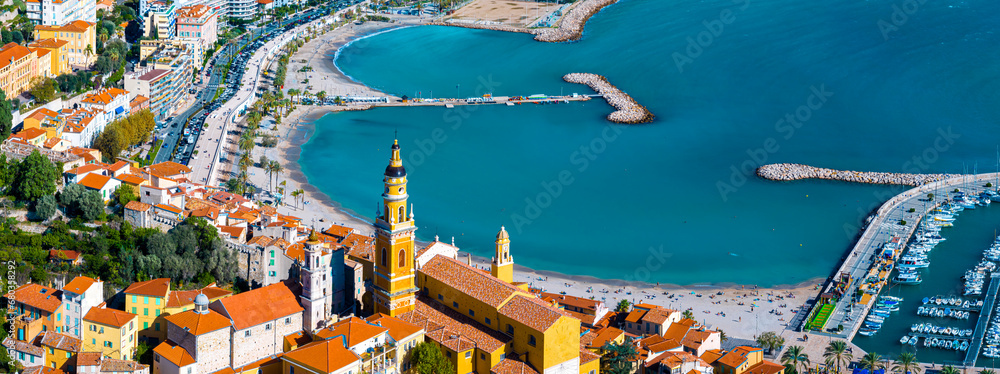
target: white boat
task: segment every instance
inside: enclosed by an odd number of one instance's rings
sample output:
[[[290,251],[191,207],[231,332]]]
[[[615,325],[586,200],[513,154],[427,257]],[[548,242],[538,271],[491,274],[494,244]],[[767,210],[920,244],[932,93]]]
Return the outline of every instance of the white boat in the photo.
[[[906,344],[909,342],[910,338],[909,336],[904,336],[900,338],[900,344]]]

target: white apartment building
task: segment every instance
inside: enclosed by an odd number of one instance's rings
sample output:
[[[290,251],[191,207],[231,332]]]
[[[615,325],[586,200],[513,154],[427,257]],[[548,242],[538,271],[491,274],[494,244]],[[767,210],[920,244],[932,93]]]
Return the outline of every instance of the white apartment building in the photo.
[[[72,21],[79,20],[96,23],[96,1],[90,0],[26,0],[27,18],[37,25],[41,25],[56,26],[65,24]]]
[[[64,327],[64,333],[69,334],[77,338],[82,338],[81,332],[82,328],[81,320],[91,308],[95,307],[104,302],[103,291],[104,282],[83,276],[77,276],[63,288]]]

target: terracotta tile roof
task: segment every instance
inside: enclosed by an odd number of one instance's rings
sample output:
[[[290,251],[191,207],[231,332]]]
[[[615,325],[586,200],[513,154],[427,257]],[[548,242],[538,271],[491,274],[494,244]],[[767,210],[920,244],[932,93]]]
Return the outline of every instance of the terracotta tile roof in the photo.
[[[112,178],[108,176],[101,175],[96,173],[90,173],[83,177],[77,184],[82,185],[88,188],[95,190],[100,190],[104,188]]]
[[[3,346],[8,348],[13,349],[18,352],[23,352],[34,356],[41,357],[43,356],[45,352],[43,348],[38,346],[33,345],[23,341],[19,341],[14,339],[10,337],[8,337],[3,340]]]
[[[288,346],[293,347],[300,347],[312,342],[312,337],[300,330],[299,332],[285,336],[284,341]]]
[[[427,337],[456,351],[463,351],[473,346],[477,346],[487,351],[492,352],[502,347],[512,339],[472,319],[423,296],[419,296],[417,300],[413,311],[402,314],[398,318],[421,328],[425,331]]]
[[[714,331],[704,330],[689,330],[688,334],[684,338],[681,342],[684,346],[695,349],[699,349],[713,334],[718,334]]]
[[[73,261],[77,260],[80,256],[79,252],[71,250],[65,250],[49,249],[49,258],[56,259],[60,259],[64,258]]]
[[[65,172],[67,174],[78,175],[86,173],[93,172],[101,170],[105,170],[102,163],[96,163],[94,164],[86,164],[76,168],[71,169]]]
[[[278,213],[277,212],[276,208],[271,206],[265,205],[260,205],[259,208],[262,213],[269,216],[274,216]]]
[[[210,310],[205,314],[199,314],[192,310],[187,311],[171,315],[166,317],[167,321],[187,331],[196,336],[230,327],[232,324],[230,320],[217,312]]]
[[[184,165],[170,161],[163,162],[147,166],[146,170],[149,174],[161,177],[171,177],[182,174],[191,173],[191,169]]]
[[[50,31],[73,32],[82,32],[86,31],[89,27],[95,25],[95,23],[88,22],[80,20],[76,20],[60,26],[35,25],[34,30],[39,31]]]
[[[183,348],[177,345],[173,342],[169,340],[165,340],[154,348],[154,352],[177,366],[182,367],[195,363],[195,361],[191,355]]]
[[[167,75],[171,71],[166,69],[152,69],[139,77],[138,79],[144,81],[152,81],[156,79]]]
[[[583,325],[591,326],[595,326],[595,316],[593,315],[583,313],[570,310],[563,310],[563,312],[574,318],[580,320]]]
[[[551,299],[556,301],[562,305],[571,306],[588,310],[596,311],[602,302],[597,300],[593,300],[585,298],[554,293],[543,293],[539,296],[543,299]]]
[[[728,352],[716,361],[721,364],[733,368],[738,367],[747,361],[747,357],[750,352],[758,351],[761,349],[745,346],[739,346]]]
[[[266,247],[275,240],[274,238],[264,235],[256,236],[247,241],[247,245],[258,245],[262,247]]]
[[[650,310],[642,317],[642,321],[657,324],[664,324],[673,314],[678,313],[676,310],[667,309],[663,308],[655,308]]]
[[[118,97],[128,94],[128,91],[112,87],[108,87],[96,91],[84,97],[81,102],[90,104],[101,105],[106,105],[110,104]]]
[[[597,336],[593,340],[590,346],[594,348],[599,348],[603,347],[607,343],[613,341],[624,335],[624,331],[611,327],[601,329],[601,330],[597,332]]]
[[[41,285],[29,283],[22,286],[16,289],[14,297],[16,301],[48,312],[53,313],[60,307],[62,303],[61,299],[62,291],[54,288],[41,286]]]
[[[232,226],[218,226],[220,233],[227,235],[231,238],[237,240],[245,236],[246,231],[246,227]]]
[[[694,325],[692,320],[688,319],[684,319],[678,322],[673,323],[665,330],[663,334],[665,337],[682,341],[687,334]]]
[[[132,185],[140,185],[147,182],[145,178],[132,174],[126,174],[128,173],[120,175],[115,178],[121,181],[121,182],[126,183]]]
[[[322,233],[324,234],[332,236],[338,239],[338,241],[345,239],[349,235],[354,231],[352,228],[346,226],[338,225],[334,224]]]
[[[633,311],[629,313],[625,320],[626,320],[626,322],[638,323],[646,312],[647,311],[641,310],[633,310]]]
[[[166,302],[166,306],[170,308],[178,308],[191,305],[194,305],[194,299],[200,293],[204,293],[209,300],[214,300],[223,297],[231,296],[233,292],[214,286],[214,284],[197,290],[175,291],[171,291]]]
[[[345,347],[340,339],[333,339],[316,342],[286,353],[283,357],[284,360],[295,363],[320,373],[331,373],[351,365],[355,365],[360,362],[360,357],[350,350]]]
[[[353,257],[366,260],[370,262],[374,260],[373,253],[374,255],[374,240],[373,238],[355,233],[351,233],[340,243],[348,248],[347,255]]]
[[[130,103],[131,106],[136,106],[140,105],[144,102],[149,100],[148,98],[142,95],[136,95],[132,100]]]
[[[316,337],[325,340],[340,336],[346,337],[346,343],[348,347],[354,347],[368,340],[388,332],[387,328],[371,324],[367,321],[356,317],[352,317],[345,320],[340,321],[315,333]]]
[[[28,115],[27,118],[31,118],[39,121],[44,119],[47,117],[58,118],[60,114],[47,108],[42,107]],[[49,40],[55,41],[55,39],[44,39],[42,40],[36,41],[36,43],[44,41]],[[63,44],[69,43],[66,41],[57,41]]]
[[[601,359],[601,356],[590,351],[585,349],[580,349],[580,365],[585,364],[597,360]]]
[[[748,368],[744,373],[749,374],[775,374],[783,371],[785,368],[784,366],[776,363],[765,360]]]
[[[435,256],[418,271],[447,285],[452,288],[475,299],[482,301],[495,308],[499,308],[505,301],[509,300],[512,296],[521,292],[518,288],[480,271],[466,264],[444,256]]]
[[[83,320],[120,328],[124,326],[135,319],[138,315],[114,309],[104,308],[92,307],[87,313]]]
[[[159,209],[165,210],[176,214],[181,214],[183,211],[179,208],[175,206],[168,204],[156,204],[155,207]]]
[[[125,209],[143,212],[147,211],[153,207],[149,204],[144,203],[137,201],[131,201],[125,205]]]
[[[581,347],[587,347],[591,346],[593,341],[597,336],[597,332],[592,331],[589,329],[582,329],[583,333],[580,338],[580,343]]]
[[[388,329],[388,333],[395,341],[400,341],[415,334],[419,333],[423,330],[419,327],[403,320],[383,314],[380,313],[367,317],[368,321],[377,325],[384,327]]]
[[[77,366],[96,366],[100,365],[102,357],[102,352],[81,352],[77,354]]]
[[[28,128],[20,131],[16,133],[11,135],[12,138],[18,138],[22,139],[26,141],[46,136],[46,131],[39,128]]]
[[[81,340],[71,336],[51,331],[45,331],[42,336],[41,343],[42,346],[49,347],[69,352],[80,352],[81,346]]]
[[[12,61],[16,61],[26,57],[32,52],[29,49],[16,43],[11,42],[0,48],[0,69],[1,69],[9,65]]]
[[[528,364],[522,361],[508,358],[503,358],[498,364],[493,366],[490,370],[491,373],[496,374],[539,374],[538,371],[533,368]]]
[[[499,314],[515,320],[539,332],[545,332],[550,328],[562,317],[567,316],[558,309],[549,305],[538,299],[521,295],[516,295],[506,303],[499,309]]]
[[[718,349],[712,349],[714,350],[709,350],[703,353],[700,358],[706,362],[710,365],[714,364],[714,363],[726,353]]]
[[[699,358],[685,351],[668,351],[661,353],[654,358],[647,361],[644,365],[648,368],[658,364],[664,365],[667,368],[673,369],[680,368],[683,364],[688,363],[701,361]],[[703,366],[708,366],[706,362]]]
[[[130,285],[124,292],[126,294],[134,294],[152,296],[163,298],[167,297],[170,286],[170,278],[160,278],[142,282],[137,282]]]
[[[148,369],[149,365],[144,365],[134,361],[130,361],[111,358],[106,358],[101,361],[101,367],[100,371],[103,373],[126,372],[133,372]]]
[[[241,330],[301,312],[303,308],[299,305],[296,297],[284,283],[278,283],[224,298],[215,302],[220,304],[231,318],[235,329]]]
[[[22,372],[22,374],[65,374],[62,370],[41,366],[35,366],[26,368]]]

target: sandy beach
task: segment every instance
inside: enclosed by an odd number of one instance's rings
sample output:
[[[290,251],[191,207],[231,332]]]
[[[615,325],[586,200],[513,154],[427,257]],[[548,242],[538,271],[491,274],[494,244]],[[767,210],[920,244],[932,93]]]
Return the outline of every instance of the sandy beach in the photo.
[[[797,285],[757,289],[752,285],[722,285],[690,286],[662,285],[599,279],[586,276],[575,276],[517,266],[515,281],[526,282],[545,291],[602,300],[612,309],[623,299],[633,303],[651,303],[678,310],[691,310],[698,321],[724,331],[730,337],[751,339],[765,331],[785,332],[786,327],[807,300],[815,296],[819,279]],[[314,131],[314,121],[332,111],[361,109],[357,107],[335,106],[310,106],[300,105],[273,130],[280,138],[276,148],[257,147],[252,158],[256,161],[262,155],[282,163],[285,170],[277,179],[286,183],[285,191],[304,190],[304,198],[298,201],[288,196],[278,212],[301,218],[304,224],[326,227],[332,224],[346,225],[365,235],[372,233],[371,223],[340,209],[334,198],[310,185],[299,167],[301,148]],[[309,92],[326,91],[328,96],[346,95],[382,96],[386,94],[365,86],[343,75],[332,62],[337,49],[360,37],[404,26],[406,23],[365,22],[365,24],[345,26],[314,39],[307,43],[292,57],[285,89],[305,89],[304,79],[309,78]],[[255,166],[250,169],[252,183],[265,189],[268,185],[266,172]],[[472,261],[476,266],[488,268],[489,259],[473,256]],[[303,65],[313,66],[313,71],[304,73],[296,72]],[[469,254],[460,252],[460,258],[465,259]]]

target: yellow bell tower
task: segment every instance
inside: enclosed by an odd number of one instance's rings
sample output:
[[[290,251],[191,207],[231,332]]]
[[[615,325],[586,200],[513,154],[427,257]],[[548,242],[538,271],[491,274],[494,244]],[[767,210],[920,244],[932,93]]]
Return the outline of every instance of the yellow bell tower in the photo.
[[[374,284],[374,294],[375,312],[396,316],[414,310],[417,288],[415,282],[415,235],[416,227],[413,220],[412,206],[407,208],[407,186],[406,172],[400,156],[400,149],[397,139],[392,146],[392,153],[390,163],[385,170],[384,179],[383,207],[379,211],[374,223],[376,235],[375,245]]]
[[[513,283],[513,260],[510,254],[509,245],[510,242],[508,233],[503,226],[502,226],[496,237],[496,246],[495,253],[491,265],[491,274],[495,277],[505,282],[509,283]]]

